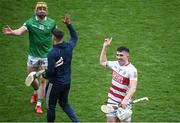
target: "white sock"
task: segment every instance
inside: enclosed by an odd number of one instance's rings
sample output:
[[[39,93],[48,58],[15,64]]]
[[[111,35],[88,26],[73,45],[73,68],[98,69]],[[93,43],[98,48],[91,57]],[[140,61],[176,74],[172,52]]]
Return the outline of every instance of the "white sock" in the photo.
[[[42,103],[41,100],[38,99],[36,106],[37,104],[37,106],[41,106]]]

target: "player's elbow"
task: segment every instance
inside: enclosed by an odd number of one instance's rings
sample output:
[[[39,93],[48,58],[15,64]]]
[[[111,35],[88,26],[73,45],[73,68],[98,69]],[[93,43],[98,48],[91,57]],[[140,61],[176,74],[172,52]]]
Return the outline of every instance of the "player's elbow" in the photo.
[[[137,87],[132,87],[131,90],[132,93],[134,94],[136,91]]]
[[[55,75],[55,71],[50,69],[49,68],[46,72],[46,74],[47,78],[51,78]]]
[[[100,65],[104,67],[106,67],[106,64],[108,63],[101,61],[100,60]]]
[[[78,40],[78,36],[74,36],[73,39],[74,40],[77,42]]]
[[[75,35],[74,33],[73,39],[77,41],[78,39],[77,33],[75,31]]]
[[[78,41],[78,37],[79,36],[76,35],[72,36],[70,40],[73,42],[77,42]]]

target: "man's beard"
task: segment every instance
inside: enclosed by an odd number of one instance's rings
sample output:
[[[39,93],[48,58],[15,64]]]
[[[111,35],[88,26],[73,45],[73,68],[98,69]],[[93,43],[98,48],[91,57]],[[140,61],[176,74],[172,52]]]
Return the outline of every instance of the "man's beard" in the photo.
[[[37,14],[39,13],[35,14],[41,19],[44,19],[46,16],[46,14],[42,13]]]

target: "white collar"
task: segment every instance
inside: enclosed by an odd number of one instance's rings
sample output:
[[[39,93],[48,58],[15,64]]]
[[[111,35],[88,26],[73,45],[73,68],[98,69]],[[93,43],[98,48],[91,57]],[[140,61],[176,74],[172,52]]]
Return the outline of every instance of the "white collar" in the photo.
[[[35,18],[38,22],[39,21],[37,16],[35,16]],[[46,21],[47,20],[47,16],[45,16],[44,20]]]

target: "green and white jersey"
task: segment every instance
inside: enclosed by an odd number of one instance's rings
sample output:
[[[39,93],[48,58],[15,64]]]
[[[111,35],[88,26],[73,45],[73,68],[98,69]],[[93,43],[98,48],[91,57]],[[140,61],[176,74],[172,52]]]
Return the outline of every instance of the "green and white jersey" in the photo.
[[[52,31],[55,27],[56,29],[56,22],[52,19],[47,17],[42,21],[38,21],[37,17],[36,16],[34,17],[29,19],[25,22],[23,26],[25,26],[27,28],[29,35],[29,55],[36,57],[40,57],[43,58],[47,57],[48,52],[51,50],[52,46]]]

